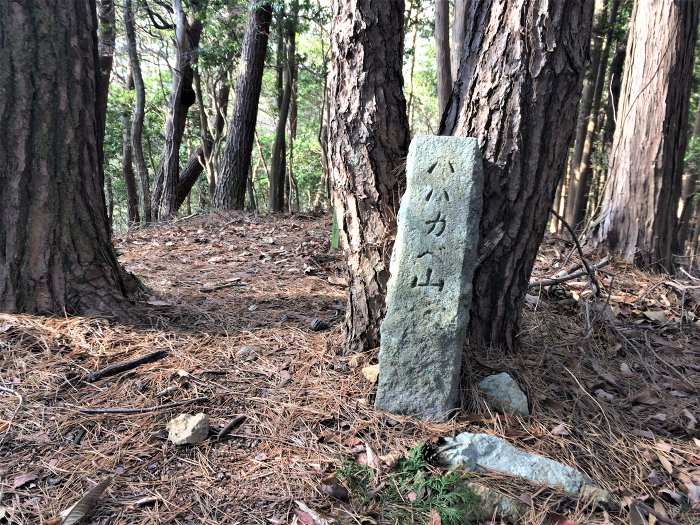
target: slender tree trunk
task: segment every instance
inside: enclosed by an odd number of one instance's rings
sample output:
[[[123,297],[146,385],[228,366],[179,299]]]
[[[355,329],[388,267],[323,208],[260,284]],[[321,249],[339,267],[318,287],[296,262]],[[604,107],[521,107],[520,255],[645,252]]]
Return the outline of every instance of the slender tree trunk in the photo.
[[[608,97],[606,107],[605,125],[603,131],[603,141],[604,149],[609,155],[615,130],[617,117],[616,112],[619,103],[619,99],[622,82],[623,69],[626,56],[627,38],[627,34],[618,45],[610,67],[610,73],[606,88],[608,91]]]
[[[228,137],[225,145],[221,171],[212,203],[214,207],[221,209],[243,209],[244,205],[246,187],[252,152],[267,44],[272,13],[271,3],[251,0],[249,19],[245,34],[241,60],[241,67],[235,89],[235,108],[229,124]]]
[[[0,2],[0,123],[0,168],[0,296],[0,311],[52,314],[88,314],[127,315],[128,297],[137,282],[120,268],[113,250],[100,174],[96,102],[98,74],[97,23],[94,1],[65,0],[61,2]]]
[[[591,32],[592,1],[565,2],[558,0],[522,0],[505,3],[489,0],[472,0],[469,5],[465,50],[453,93],[445,115],[442,133],[479,138],[484,164],[484,205],[480,228],[482,245],[492,245],[491,249],[479,255],[483,261],[475,273],[470,333],[471,344],[514,348],[523,302],[534,262],[545,229],[557,186],[565,168],[567,153],[574,130],[576,109],[579,98]]]
[[[676,245],[682,255],[684,254],[686,241],[689,239],[690,228],[690,224],[695,207],[694,202],[700,199],[695,195],[698,177],[698,162],[694,161],[690,165],[686,165],[684,179],[682,182],[681,199],[682,209],[677,228],[676,241]],[[688,138],[688,145],[693,138],[697,140],[700,136],[700,106],[695,114],[695,120],[694,125]]]
[[[344,0],[336,3],[334,14],[333,57],[330,85],[329,155],[333,189],[334,208],[339,229],[340,240],[346,255],[350,280],[345,325],[346,344],[349,351],[370,349],[379,346],[380,322],[384,315],[386,286],[389,275],[388,262],[396,226],[395,220],[405,180],[403,169],[409,141],[409,135],[402,75],[404,24],[404,0],[386,0],[380,3],[367,0]]]
[[[457,78],[466,36],[467,12],[468,4],[470,0],[454,0],[454,16],[452,28],[451,55],[451,71],[453,80]]]
[[[97,87],[97,103],[96,114],[98,130],[98,143],[101,155],[104,159],[103,146],[105,133],[107,109],[110,79],[112,70],[116,36],[115,25],[115,10],[113,0],[97,0],[98,16],[98,43],[99,65],[99,77]]]
[[[611,0],[609,16],[607,22],[607,28],[605,37],[596,75],[593,98],[584,141],[580,164],[575,171],[575,176],[579,179],[572,202],[571,219],[570,225],[582,226],[586,217],[586,213],[593,176],[592,161],[593,145],[599,125],[600,117],[600,109],[603,91],[605,87],[606,72],[610,50],[613,43],[614,31],[620,4],[620,0]]]
[[[176,210],[180,208],[204,170],[214,169],[214,165],[215,146],[219,142],[225,123],[224,115],[226,114],[229,100],[230,87],[225,83],[218,91],[216,104],[217,109],[217,113],[214,119],[214,135],[213,137],[207,132],[206,136],[202,138],[202,143],[189,158],[187,163],[180,174],[175,196],[175,204]],[[209,180],[208,182],[210,194],[215,192],[216,183]]]
[[[169,112],[165,129],[165,141],[163,154],[157,175],[152,200],[152,210],[156,219],[167,220],[177,212],[176,197],[177,187],[180,174],[180,152],[189,108],[195,103],[196,99],[193,83],[194,74],[193,66],[196,62],[203,25],[198,17],[200,13],[196,10],[194,21],[189,21],[182,7],[182,0],[173,0],[173,7],[176,24],[176,43],[177,55],[175,67],[172,71],[172,85]]]
[[[436,0],[435,5],[435,27],[434,31],[437,53],[438,115],[442,115],[449,99],[452,89],[452,75],[450,59],[449,7],[449,0]]]
[[[103,173],[107,211],[108,223],[111,231],[113,225],[114,201],[113,186],[111,177],[109,175],[105,176]]]
[[[581,174],[578,169],[581,163],[588,126],[590,121],[595,89],[596,78],[601,60],[601,51],[604,29],[607,23],[606,3],[602,0],[595,0],[593,37],[591,47],[591,62],[586,74],[578,112],[573,149],[569,165],[569,173],[567,193],[567,201],[565,219],[572,227],[576,227],[575,210],[578,199],[578,191],[581,186]]]
[[[125,111],[122,115],[123,136],[122,149],[122,171],[126,189],[127,199],[127,207],[128,221],[129,225],[140,223],[138,200],[138,192],[133,167],[133,152],[131,136],[131,123],[129,113]]]
[[[629,262],[671,270],[677,207],[681,181],[695,40],[700,3],[656,0],[652,2],[635,2],[630,21],[628,48],[619,107],[617,114],[618,121],[609,162],[609,173],[603,208],[591,236],[594,245],[603,245]]]
[[[134,161],[140,184],[141,209],[144,222],[148,223],[152,221],[150,187],[148,171],[143,150],[143,132],[145,112],[146,93],[138,54],[132,0],[124,0],[124,20],[131,74],[136,95],[132,123],[132,140]]]

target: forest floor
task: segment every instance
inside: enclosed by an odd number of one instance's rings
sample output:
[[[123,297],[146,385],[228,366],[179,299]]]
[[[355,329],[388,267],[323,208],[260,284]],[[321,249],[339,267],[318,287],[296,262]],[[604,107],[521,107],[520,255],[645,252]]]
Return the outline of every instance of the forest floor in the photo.
[[[377,353],[343,355],[341,335],[345,293],[340,255],[328,252],[330,223],[327,217],[259,217],[237,214],[202,216],[123,234],[116,240],[121,261],[151,289],[153,296],[129,325],[97,319],[0,315],[0,524],[59,523],[56,517],[100,481],[112,478],[91,519],[100,524],[239,524],[325,523],[374,523],[391,522],[379,496],[352,497],[346,504],[328,497],[328,477],[351,461],[370,464],[378,477],[386,476],[396,459],[420,443],[435,444],[440,437],[467,430],[496,434],[521,447],[578,467],[621,500],[606,510],[493,473],[474,477],[526,503],[531,509],[521,523],[541,523],[546,516],[554,523],[647,523],[644,515],[630,515],[630,502],[641,501],[657,511],[648,523],[700,524],[700,281],[680,281],[613,263],[598,275],[609,296],[596,300],[584,279],[546,290],[531,289],[525,308],[520,353],[510,355],[484,350],[466,357],[471,384],[496,370],[510,372],[527,391],[533,416],[526,419],[491,414],[475,389],[467,388],[468,410],[445,424],[429,424],[377,412],[372,408],[374,386],[362,373],[363,367],[376,363]],[[223,439],[212,438],[198,445],[177,447],[168,441],[165,424],[180,412],[206,412],[215,431],[242,414],[246,420]],[[547,239],[541,250],[533,280],[551,276],[576,261],[564,239]],[[166,358],[93,383],[85,380],[89,372],[157,350],[167,350]],[[136,414],[86,414],[84,408],[147,407],[206,397],[178,407]],[[418,510],[406,523],[421,523],[427,515]],[[311,327],[315,318],[330,325],[317,332]],[[412,495],[405,495],[404,510],[411,512]]]

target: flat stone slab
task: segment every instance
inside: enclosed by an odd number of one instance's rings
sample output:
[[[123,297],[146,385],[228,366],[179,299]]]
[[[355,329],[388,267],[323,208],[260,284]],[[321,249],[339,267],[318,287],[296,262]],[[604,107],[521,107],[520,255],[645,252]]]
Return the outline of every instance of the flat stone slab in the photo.
[[[479,388],[483,392],[490,407],[504,413],[517,414],[525,417],[529,416],[528,399],[517,383],[508,373],[503,372],[498,374],[489,376],[483,379],[479,384]]]
[[[445,446],[440,449],[439,460],[450,468],[461,468],[476,472],[495,471],[509,475],[524,478],[536,483],[559,488],[573,495],[578,494],[584,486],[594,485],[592,480],[585,474],[573,468],[540,455],[529,453],[512,445],[504,439],[488,434],[477,434],[464,432],[453,438],[445,438]]]
[[[471,304],[472,276],[478,261],[479,223],[481,214],[483,176],[480,152],[476,139],[419,135],[411,142],[407,162],[407,188],[402,200],[398,217],[398,229],[390,266],[391,277],[388,284],[387,312],[381,327],[380,372],[375,407],[386,411],[437,421],[445,420],[458,405],[462,355]]]

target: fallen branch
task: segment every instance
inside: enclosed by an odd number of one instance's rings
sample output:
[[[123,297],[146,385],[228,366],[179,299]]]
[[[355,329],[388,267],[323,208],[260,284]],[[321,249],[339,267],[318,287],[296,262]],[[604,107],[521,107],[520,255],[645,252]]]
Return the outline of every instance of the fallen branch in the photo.
[[[78,412],[86,414],[140,414],[152,412],[160,410],[168,409],[192,403],[208,401],[208,397],[198,397],[196,398],[188,399],[150,407],[136,408],[112,407],[81,407],[72,405]]]
[[[589,274],[589,270],[582,270],[556,278],[546,279],[539,281],[530,282],[528,287],[531,288],[550,286],[569,281],[585,275]],[[607,257],[602,260],[589,267],[593,271],[601,269],[609,264],[609,260]]]
[[[591,285],[596,296],[600,296],[601,289],[593,271],[589,265],[584,255],[583,251],[576,234],[571,226],[566,222],[562,216],[557,213],[554,209],[550,209],[550,211],[566,228],[569,232],[576,247],[583,265],[590,278]]]
[[[85,379],[88,382],[94,382],[100,379],[112,376],[122,372],[128,371],[144,364],[151,363],[166,357],[170,354],[164,350],[159,350],[131,360],[114,364],[98,370],[89,374]]]

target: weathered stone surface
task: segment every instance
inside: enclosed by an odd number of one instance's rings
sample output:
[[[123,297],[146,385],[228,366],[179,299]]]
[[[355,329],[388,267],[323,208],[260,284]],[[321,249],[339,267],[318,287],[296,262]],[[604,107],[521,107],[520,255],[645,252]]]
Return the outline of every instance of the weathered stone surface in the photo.
[[[479,387],[484,394],[490,407],[496,410],[506,413],[517,414],[523,416],[529,416],[528,400],[526,396],[520,388],[517,382],[507,373],[503,372],[498,374],[489,376],[485,378],[479,383]]]
[[[207,439],[209,431],[209,420],[207,415],[203,413],[199,413],[195,415],[187,414],[182,414],[173,419],[168,422],[167,427],[169,432],[168,439],[176,445],[193,444],[199,443]]]
[[[411,415],[429,420],[444,420],[458,404],[462,348],[465,340],[471,302],[473,271],[478,261],[479,223],[481,212],[483,179],[480,153],[476,139],[454,137],[416,136],[411,143],[407,163],[407,188],[402,200],[398,218],[398,230],[390,267],[391,274],[387,296],[387,313],[381,327],[380,370],[376,407],[393,413]]]
[[[558,487],[571,494],[578,494],[585,485],[594,485],[590,478],[578,470],[545,457],[527,452],[512,445],[505,440],[496,436],[485,434],[462,433],[453,438],[445,438],[446,443],[440,453],[440,461],[450,468],[462,468],[472,471],[495,471],[514,476],[525,478],[533,482],[553,487]]]

